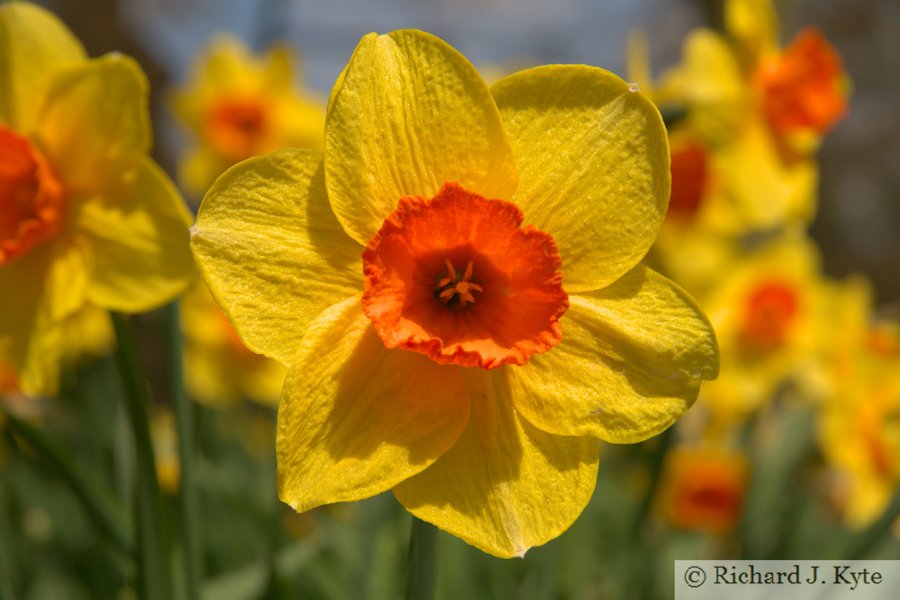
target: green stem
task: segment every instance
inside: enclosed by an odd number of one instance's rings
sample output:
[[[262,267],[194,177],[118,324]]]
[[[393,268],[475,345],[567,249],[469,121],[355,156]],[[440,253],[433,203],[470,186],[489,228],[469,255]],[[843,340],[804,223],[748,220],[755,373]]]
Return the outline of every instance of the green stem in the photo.
[[[674,426],[671,426],[656,437],[656,445],[652,452],[649,465],[651,477],[632,524],[632,539],[639,541],[635,547],[641,554],[640,558],[636,557],[629,562],[633,564],[647,564],[647,560],[655,560],[657,550],[643,537],[646,523],[649,519],[654,500],[660,485],[665,457],[674,439]],[[646,576],[646,572],[641,569],[633,570],[632,576],[635,580],[634,588],[640,594],[636,597],[644,598],[653,597],[654,580]]]
[[[636,539],[640,535],[645,523],[649,517],[653,502],[661,480],[663,466],[665,457],[673,441],[674,425],[662,432],[656,439],[656,446],[653,451],[650,464],[651,478],[640,505],[633,526],[633,533]]]
[[[900,492],[896,492],[892,501],[882,516],[871,526],[864,532],[859,540],[852,548],[846,557],[850,560],[862,560],[868,555],[870,551],[878,545],[880,541],[889,535],[894,522],[900,517]]]
[[[37,456],[64,479],[69,488],[73,490],[85,508],[89,517],[103,533],[107,537],[125,551],[130,553],[132,546],[131,537],[123,522],[121,509],[116,506],[111,496],[103,492],[101,487],[71,461],[65,451],[36,427],[6,411],[7,424],[10,430],[24,440]]]
[[[436,565],[436,528],[430,524],[413,517],[408,557],[409,565],[409,572],[406,595],[407,600],[431,600],[434,596]]]
[[[180,323],[178,301],[173,301],[165,310],[168,356],[168,366],[173,403],[177,426],[179,463],[180,467],[180,495],[181,529],[188,600],[196,600],[200,597],[201,563],[198,507],[194,475],[194,452],[192,407],[185,391],[183,379],[183,366],[182,337]]]
[[[7,551],[6,543],[10,538],[10,536],[0,536],[0,600],[15,600],[15,595],[13,583],[13,578]],[[4,530],[11,530],[5,517],[7,513],[5,498],[5,491],[4,487],[0,486],[0,523]]]
[[[131,427],[136,449],[137,472],[136,518],[138,535],[137,562],[139,566],[138,584],[142,600],[166,600],[172,598],[170,576],[167,563],[163,534],[162,505],[150,432],[148,412],[149,404],[149,391],[139,363],[133,335],[127,319],[124,315],[112,312],[112,319],[118,343],[116,357],[123,384],[126,410]]]

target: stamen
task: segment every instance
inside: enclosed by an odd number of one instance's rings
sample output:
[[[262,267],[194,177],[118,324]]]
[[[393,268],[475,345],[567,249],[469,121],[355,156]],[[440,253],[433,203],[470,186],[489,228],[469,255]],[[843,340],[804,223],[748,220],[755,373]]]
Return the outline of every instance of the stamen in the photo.
[[[445,264],[448,270],[448,276],[438,281],[436,288],[436,296],[442,300],[444,304],[448,304],[458,296],[458,301],[460,306],[465,306],[466,303],[475,303],[475,298],[470,291],[482,292],[483,288],[479,285],[470,281],[473,271],[473,261],[468,261],[465,271],[460,279],[453,265],[449,259],[445,259]]]

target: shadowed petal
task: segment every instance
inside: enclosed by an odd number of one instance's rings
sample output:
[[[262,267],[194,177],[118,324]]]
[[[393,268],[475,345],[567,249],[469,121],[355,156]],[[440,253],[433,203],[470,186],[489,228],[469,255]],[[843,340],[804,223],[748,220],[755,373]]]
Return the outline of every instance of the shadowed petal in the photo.
[[[298,350],[286,379],[278,414],[277,448],[279,497],[299,512],[324,504],[363,499],[387,490],[401,481],[425,469],[453,445],[469,418],[469,403],[459,367],[439,366],[418,353],[386,350],[360,308],[358,296],[329,308],[311,325]]]

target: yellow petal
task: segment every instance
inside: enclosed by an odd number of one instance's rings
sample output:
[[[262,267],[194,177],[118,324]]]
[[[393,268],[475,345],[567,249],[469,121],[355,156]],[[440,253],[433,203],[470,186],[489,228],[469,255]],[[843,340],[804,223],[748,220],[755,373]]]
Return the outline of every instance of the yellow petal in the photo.
[[[5,339],[10,342],[9,358],[14,368],[19,374],[21,390],[29,394],[53,395],[58,387],[59,364],[62,351],[62,321],[83,305],[90,259],[90,255],[84,245],[68,239],[61,239],[53,243],[45,243],[0,268],[0,343]]]
[[[274,44],[266,53],[263,59],[261,79],[263,84],[263,88],[275,92],[290,93],[294,82],[300,80],[300,71],[296,65],[290,48],[284,44]]]
[[[383,35],[369,34],[362,38],[330,100],[326,125],[325,164],[328,193],[334,212],[350,236],[365,245],[404,195],[432,197],[445,182],[455,182],[488,198],[511,198],[515,188],[515,164],[494,101],[476,70],[463,56],[440,39],[420,31],[406,30]]]
[[[430,468],[394,487],[394,493],[404,507],[419,518],[432,523],[484,551],[499,557],[522,556],[531,547],[542,545],[568,529],[585,507],[594,489],[599,459],[599,444],[596,438],[557,436],[542,432],[520,417],[513,408],[503,371],[487,372],[476,369],[467,369],[466,380],[474,399],[469,424],[455,445]]]
[[[714,31],[700,28],[691,32],[683,43],[681,64],[665,73],[660,84],[659,98],[660,102],[686,106],[688,119],[692,130],[696,131],[710,144],[718,144],[728,141],[746,115],[750,98],[744,76],[733,49],[725,39]]]
[[[701,379],[715,379],[718,369],[718,350],[712,327],[691,298],[673,283],[641,265],[607,288],[590,294],[570,296],[570,307],[563,320],[563,340],[547,353],[533,356],[525,366],[509,370],[515,405],[527,419],[543,430],[563,435],[593,435],[615,443],[637,442],[657,434],[672,424],[696,399]]]
[[[361,247],[347,237],[331,211],[325,195],[320,153],[311,150],[287,149],[267,156],[250,159],[230,169],[214,184],[202,202],[192,237],[193,251],[210,291],[228,315],[240,337],[251,350],[290,364],[306,328],[323,310],[337,302],[362,290]]]
[[[185,383],[192,397],[199,402],[213,406],[233,405],[243,397],[274,407],[278,402],[286,372],[286,367],[279,362],[251,352],[238,339],[232,327],[202,282],[197,282],[181,297],[181,320],[184,337],[184,361]]]
[[[525,221],[555,236],[563,262],[564,286],[570,292],[598,289],[621,277],[644,256],[656,237],[667,208],[670,189],[669,152],[665,129],[658,111],[649,100],[618,77],[599,68],[573,65],[537,67],[506,77],[492,87],[517,159],[519,182],[515,198],[525,214]]]
[[[131,180],[150,147],[151,137],[147,105],[148,83],[136,61],[122,55],[110,54],[69,69],[55,78],[40,113],[37,136],[51,163],[70,193],[94,192],[116,189]]]
[[[241,39],[231,34],[219,34],[212,39],[207,47],[205,56],[201,57],[195,65],[196,78],[202,87],[240,89],[255,86],[259,73],[258,61],[252,57],[250,51]]]
[[[105,309],[128,312],[142,312],[159,306],[177,296],[189,283],[194,275],[189,246],[190,216],[180,196],[169,179],[151,159],[145,157],[140,164],[135,179],[127,193],[112,199],[93,197],[78,203],[75,209],[73,230],[89,244],[93,252],[94,264],[88,288],[88,297],[95,304]]]
[[[358,296],[329,308],[311,325],[298,350],[286,380],[278,413],[277,448],[279,497],[299,512],[324,504],[362,499],[380,493],[428,467],[456,441],[469,418],[469,402],[459,367],[437,365],[422,354],[386,349],[362,311]]]
[[[730,204],[731,212],[736,215],[743,226],[755,229],[767,229],[799,224],[806,225],[814,218],[817,207],[818,168],[815,160],[803,159],[787,162],[782,159],[775,141],[764,122],[759,119],[749,119],[738,133],[724,146],[712,155],[714,169],[720,176],[723,194]]]
[[[34,124],[38,101],[43,95],[54,70],[84,60],[87,55],[79,42],[53,14],[33,4],[16,2],[3,4],[0,8],[0,123],[6,123],[21,132],[28,132]]]
[[[778,19],[771,0],[726,0],[724,8],[725,31],[739,44],[738,48],[748,68],[753,66],[763,54],[775,50],[778,45]]]
[[[110,355],[115,346],[115,334],[109,312],[89,303],[85,303],[82,307],[67,318],[63,325],[62,339],[63,351],[62,360],[64,364],[77,366],[81,363]]]

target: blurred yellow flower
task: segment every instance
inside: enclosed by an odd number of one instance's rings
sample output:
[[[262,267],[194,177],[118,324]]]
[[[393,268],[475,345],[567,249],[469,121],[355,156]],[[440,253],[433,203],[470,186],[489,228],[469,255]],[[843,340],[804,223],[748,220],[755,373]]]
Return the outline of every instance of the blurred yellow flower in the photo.
[[[706,186],[697,186],[696,170],[689,172],[686,183],[678,183],[678,173],[673,171],[673,190],[691,190],[699,224],[733,234],[752,229],[768,229],[811,222],[816,208],[817,164],[810,158],[821,137],[846,111],[849,83],[838,56],[817,31],[807,28],[787,48],[780,49],[777,39],[777,20],[768,0],[731,0],[725,4],[727,36],[703,28],[692,31],[684,41],[682,62],[665,73],[657,84],[652,81],[643,40],[636,35],[629,44],[630,70],[662,108],[686,115],[675,131],[685,129],[692,134],[692,164],[703,163]],[[696,211],[699,203],[716,205],[717,210]],[[673,149],[673,166],[679,164]]]
[[[191,241],[205,280],[248,347],[290,365],[278,412],[277,453],[280,497],[300,512],[327,503],[357,500],[390,489],[409,512],[496,556],[515,556],[564,532],[587,504],[596,482],[599,438],[617,442],[640,441],[669,427],[693,402],[702,380],[716,376],[718,356],[712,329],[689,295],[640,263],[664,219],[669,193],[669,159],[664,127],[654,105],[613,74],[588,66],[542,66],[506,77],[488,89],[473,66],[449,45],[426,33],[410,30],[364,36],[331,95],[323,152],[288,150],[238,164],[216,182],[202,203]]]
[[[728,139],[750,119],[759,119],[773,136],[781,151],[805,156],[816,147],[820,136],[845,114],[850,85],[839,56],[816,28],[805,28],[786,48],[779,47],[777,18],[769,0],[728,0],[725,4],[726,37],[701,27],[690,33],[684,43],[683,62],[662,76],[657,96],[661,103],[675,102],[684,105],[695,128],[715,144]]]
[[[838,492],[837,497],[846,523],[853,528],[865,527],[881,516],[895,494],[900,483],[900,355],[896,351],[900,337],[896,336],[897,324],[876,326],[864,345],[856,348],[856,359],[851,370],[844,369],[842,378],[837,381],[833,397],[824,405],[819,423],[819,440],[824,456],[837,475]],[[893,352],[884,353],[886,341],[894,347]]]
[[[743,454],[706,446],[694,447],[675,447],[667,454],[659,496],[658,506],[668,522],[678,527],[720,534],[734,530],[740,517],[749,477],[749,462]]]
[[[818,256],[814,245],[803,237],[786,236],[769,241],[728,268],[719,286],[711,290],[702,303],[707,310],[716,331],[722,352],[722,369],[718,380],[705,386],[702,395],[704,402],[716,419],[738,423],[773,397],[778,389],[790,380],[799,385],[808,380],[806,371],[817,368],[821,342],[827,331],[825,282],[820,274]]]
[[[10,356],[25,394],[52,393],[58,384],[58,368],[62,347],[62,321],[88,303],[110,310],[138,312],[158,306],[178,294],[191,279],[191,259],[188,244],[189,215],[172,183],[147,155],[150,145],[146,81],[135,61],[115,53],[90,61],[79,43],[52,14],[31,4],[14,2],[0,6],[0,114],[0,337],[11,340]]]
[[[184,332],[184,363],[185,381],[189,394],[199,402],[212,406],[232,405],[243,397],[272,407],[277,404],[286,372],[285,365],[248,350],[237,335],[225,315],[209,294],[203,282],[198,282],[183,296],[181,310],[182,327]]]
[[[283,45],[273,46],[264,56],[254,56],[240,40],[228,35],[220,35],[211,41],[202,55],[196,59],[190,83],[172,93],[171,106],[176,116],[189,128],[193,138],[191,146],[181,164],[179,176],[180,182],[189,194],[203,194],[217,177],[228,167],[249,157],[293,146],[320,149],[323,143],[324,105],[312,94],[297,86],[298,71],[289,48]]]

